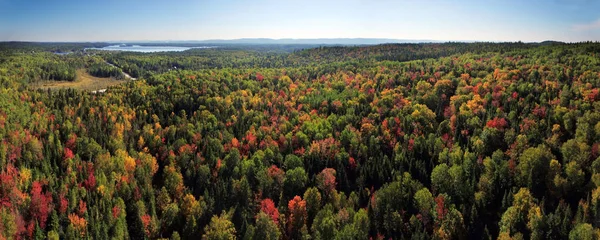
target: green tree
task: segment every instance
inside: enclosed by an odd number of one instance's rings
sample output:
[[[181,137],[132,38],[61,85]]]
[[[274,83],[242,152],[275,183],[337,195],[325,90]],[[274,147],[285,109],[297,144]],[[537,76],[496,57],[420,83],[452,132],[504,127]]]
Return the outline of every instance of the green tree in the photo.
[[[336,235],[338,231],[337,225],[333,211],[333,207],[328,204],[320,211],[316,214],[312,227],[312,231],[314,234],[314,239],[333,239]]]
[[[260,240],[277,240],[281,238],[281,233],[278,226],[273,222],[272,218],[265,213],[261,211],[256,217],[256,223],[253,238],[251,239]]]
[[[561,150],[563,157],[565,163],[574,162],[585,168],[589,167],[591,162],[590,161],[590,148],[585,142],[581,142],[575,139],[571,139],[562,144]]]
[[[417,208],[422,216],[423,222],[426,224],[430,222],[431,222],[432,211],[434,208],[435,203],[432,195],[427,188],[423,188],[421,189],[415,193],[414,198],[414,202]]]
[[[595,231],[591,225],[586,223],[577,224],[569,234],[569,239],[572,240],[589,240],[598,239],[597,231]]]
[[[450,180],[452,179],[449,172],[449,167],[444,163],[437,165],[433,170],[431,174],[431,178],[432,188],[434,192],[439,193],[451,193],[452,185],[450,184],[452,184]]]
[[[212,240],[229,240],[236,239],[236,230],[233,224],[230,220],[230,216],[226,213],[222,212],[220,216],[215,215],[211,218],[210,222],[204,229],[204,234],[201,239]]]
[[[303,196],[303,198],[306,202],[307,213],[308,217],[308,222],[307,224],[309,227],[312,226],[312,222],[314,218],[321,208],[322,204],[322,200],[321,195],[317,188],[313,187],[311,187],[306,190]]]
[[[308,180],[308,175],[302,167],[298,167],[293,169],[286,171],[285,175],[284,184],[284,190],[285,196],[289,198],[295,195],[301,194],[303,192]]]
[[[0,235],[5,238],[9,239],[14,237],[16,235],[17,231],[16,221],[14,216],[7,208],[4,208],[0,209],[0,226],[1,226],[0,230]]]
[[[533,192],[537,194],[541,194],[545,189],[545,182],[546,176],[549,170],[550,162],[554,157],[551,152],[547,147],[541,145],[534,148],[529,148],[525,150],[519,159],[519,163],[517,167],[518,173],[518,179],[522,186],[527,186]]]
[[[367,239],[369,234],[369,230],[370,222],[367,212],[365,209],[360,209],[354,216],[354,221],[352,225],[354,230],[356,231],[356,234],[355,239]]]

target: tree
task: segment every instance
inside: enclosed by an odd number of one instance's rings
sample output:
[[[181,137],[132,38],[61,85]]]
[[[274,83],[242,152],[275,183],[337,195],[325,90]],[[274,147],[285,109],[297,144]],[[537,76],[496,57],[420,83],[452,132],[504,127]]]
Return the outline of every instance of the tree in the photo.
[[[573,229],[569,234],[569,239],[572,240],[589,240],[596,239],[598,238],[598,234],[593,228],[590,224],[584,223],[583,223],[576,225]]]
[[[276,240],[280,239],[281,233],[277,224],[277,222],[273,221],[271,217],[267,214],[261,210],[256,217],[256,222],[253,239],[258,240]]]
[[[14,238],[17,232],[17,227],[15,217],[7,208],[0,208],[0,237],[2,237],[8,239]]]
[[[406,220],[403,217],[403,212],[410,207],[415,192],[423,187],[421,184],[414,180],[410,174],[404,173],[402,177],[398,180],[385,185],[376,192],[372,198],[369,206],[373,208],[373,212],[369,211],[369,214],[374,214],[370,218],[372,224],[377,227],[376,231],[379,231],[386,236],[402,236],[402,226],[404,226]]]
[[[83,237],[86,235],[87,229],[87,220],[78,216],[78,215],[70,213],[68,217],[70,223],[69,227],[71,230],[67,232],[71,232],[73,238],[74,237],[78,238]]]
[[[356,235],[355,238],[358,239],[367,239],[369,235],[369,231],[370,221],[367,213],[365,209],[360,209],[354,216],[354,221],[352,225],[354,230],[356,231]]]
[[[571,139],[562,144],[561,150],[563,157],[565,163],[574,162],[583,167],[586,168],[590,166],[590,148],[585,142],[581,142],[575,139]]]
[[[289,155],[286,155],[284,163],[284,169],[289,170],[299,167],[304,167],[304,165],[302,161],[302,159],[297,156],[292,154],[287,154]]]
[[[266,170],[267,178],[261,184],[265,185],[263,189],[264,194],[266,197],[279,198],[284,182],[285,175],[284,171],[279,168],[275,165],[270,165],[272,166],[267,169]]]
[[[543,237],[541,230],[542,217],[540,208],[535,204],[534,199],[530,192],[527,188],[521,188],[514,196],[513,205],[506,210],[506,211],[502,216],[500,223],[500,231],[508,233],[508,234],[525,233],[531,234],[531,236],[539,239]]]
[[[435,167],[432,172],[431,175],[432,188],[434,192],[439,193],[451,193],[451,182],[449,181],[451,178],[447,164],[443,163],[436,166]]]
[[[194,196],[190,194],[186,194],[183,198],[180,204],[181,208],[181,212],[183,215],[183,219],[185,223],[183,231],[185,237],[198,237],[198,221],[202,216],[204,202],[200,198],[200,201],[196,200]],[[167,209],[167,213],[169,217],[165,217],[166,225],[171,225],[175,218],[174,214],[178,211],[177,205],[173,204],[174,205],[169,205],[170,209]]]
[[[312,226],[312,230],[315,239],[332,239],[336,236],[338,231],[337,226],[336,220],[333,211],[333,207],[328,204],[320,211],[316,215]]]
[[[299,239],[302,235],[302,229],[306,227],[306,220],[307,216],[306,205],[306,201],[299,196],[295,196],[292,200],[289,201],[288,206],[289,215],[287,224],[288,224],[287,228],[289,237],[295,239]]]
[[[49,231],[47,234],[47,239],[50,240],[59,240],[60,238],[58,233],[54,231]]]
[[[42,185],[38,181],[34,181],[32,185],[31,196],[30,211],[33,221],[37,221],[41,228],[45,228],[49,213],[51,208],[53,208],[52,203],[52,198],[51,194],[47,191],[44,195],[42,192]]]
[[[537,194],[541,194],[544,190],[546,175],[547,175],[550,162],[554,157],[551,152],[547,147],[543,146],[539,146],[534,148],[529,148],[525,150],[519,159],[519,163],[517,167],[518,173],[518,179],[522,186],[527,186],[533,192]]]
[[[432,195],[427,188],[422,188],[422,189],[416,192],[414,196],[414,200],[416,207],[419,211],[421,215],[423,223],[426,225],[431,222],[432,211],[434,208],[434,203],[435,205],[434,199]]]
[[[229,240],[236,239],[236,230],[233,224],[229,219],[231,217],[227,213],[223,212],[219,216],[215,215],[211,218],[210,223],[204,229],[205,232],[201,239],[212,240]]]
[[[164,172],[163,174],[164,178],[165,186],[170,192],[171,195],[178,199],[183,195],[184,186],[183,183],[183,177],[181,173],[177,170],[173,164],[164,168]]]
[[[286,171],[285,175],[284,184],[284,190],[285,196],[290,197],[303,192],[306,184],[308,180],[307,174],[303,168],[299,167]]]
[[[444,217],[441,223],[435,233],[440,239],[465,239],[465,230],[463,217],[461,213],[457,210],[455,208],[451,208]]]
[[[330,197],[334,190],[335,192],[336,184],[336,172],[334,169],[330,168],[324,168],[317,176],[317,182],[319,189],[320,189],[325,192],[326,196]]]
[[[272,200],[267,198],[267,199],[262,200],[260,204],[260,211],[264,213],[271,218],[272,221],[276,224],[280,223],[279,222],[279,212],[277,208],[275,206]]]
[[[237,167],[239,162],[241,158],[239,151],[237,148],[234,148],[230,150],[230,151],[227,155],[224,160],[225,162],[226,169],[228,173],[228,175],[232,174],[235,168],[236,167]]]
[[[306,190],[303,196],[303,197],[306,202],[307,208],[308,226],[312,226],[312,221],[321,208],[322,204],[321,194],[320,193],[315,187],[311,187]]]

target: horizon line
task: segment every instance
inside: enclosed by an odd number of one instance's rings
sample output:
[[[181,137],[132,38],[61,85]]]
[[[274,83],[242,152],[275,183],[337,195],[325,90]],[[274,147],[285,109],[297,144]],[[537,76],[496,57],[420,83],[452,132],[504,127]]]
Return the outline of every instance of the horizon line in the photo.
[[[337,38],[276,38],[261,37],[257,38],[235,38],[225,39],[227,38],[219,39],[220,38],[206,39],[166,40],[88,40],[82,40],[50,41],[42,41],[20,40],[0,40],[1,43],[8,43],[12,42],[17,43],[119,43],[132,43],[155,42],[203,42],[210,43],[210,41],[229,41],[252,40],[269,40],[274,41],[291,40],[293,41],[322,40],[382,40],[380,41],[390,40],[390,42],[382,42],[376,44],[395,43],[516,43],[520,42],[525,43],[559,42],[566,43],[575,43],[596,42],[600,42],[596,40],[570,41],[550,40],[536,41],[532,41],[512,40],[508,41],[480,40],[446,40],[424,39],[409,39],[387,38],[369,38],[365,37]],[[341,44],[339,43],[295,43],[298,44]],[[393,42],[395,41],[403,41],[401,42]]]

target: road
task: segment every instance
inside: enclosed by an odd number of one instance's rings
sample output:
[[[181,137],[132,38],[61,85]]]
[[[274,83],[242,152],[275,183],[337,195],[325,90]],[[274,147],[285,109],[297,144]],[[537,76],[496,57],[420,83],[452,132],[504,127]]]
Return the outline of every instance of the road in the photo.
[[[106,63],[111,66],[112,66],[121,70],[121,71],[127,79],[133,80],[137,80],[137,78],[134,78],[127,73],[125,73],[122,69],[117,66],[112,64],[107,61],[104,62]]]

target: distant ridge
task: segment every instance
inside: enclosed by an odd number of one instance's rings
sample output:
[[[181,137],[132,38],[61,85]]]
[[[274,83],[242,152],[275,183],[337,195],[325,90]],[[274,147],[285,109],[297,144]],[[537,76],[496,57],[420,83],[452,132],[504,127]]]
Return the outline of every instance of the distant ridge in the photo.
[[[565,44],[565,42],[559,41],[549,40],[547,40],[539,43],[542,45],[558,45]]]

